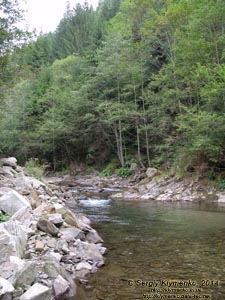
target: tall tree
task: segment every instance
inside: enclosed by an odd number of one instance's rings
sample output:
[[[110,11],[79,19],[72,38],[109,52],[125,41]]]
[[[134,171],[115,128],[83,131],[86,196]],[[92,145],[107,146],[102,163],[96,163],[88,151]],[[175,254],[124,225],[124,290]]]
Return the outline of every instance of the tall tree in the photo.
[[[23,12],[19,5],[17,0],[1,0],[0,3],[0,71],[0,84],[7,79],[7,76],[9,76],[8,59],[9,54],[11,53],[15,47],[18,47],[26,36],[26,34],[19,28],[18,23],[22,20],[23,16]]]

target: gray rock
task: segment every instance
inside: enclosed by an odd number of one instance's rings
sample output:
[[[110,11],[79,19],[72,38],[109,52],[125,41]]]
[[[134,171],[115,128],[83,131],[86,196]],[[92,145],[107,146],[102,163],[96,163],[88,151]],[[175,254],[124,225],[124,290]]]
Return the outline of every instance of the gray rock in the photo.
[[[49,277],[54,278],[56,278],[59,274],[62,275],[62,269],[59,263],[51,256],[44,256],[46,257],[42,257],[42,261],[43,265],[42,268],[42,272],[49,275]]]
[[[0,272],[0,277],[2,277],[8,280],[14,273],[17,267],[17,265],[15,263],[8,261],[7,262],[1,263]]]
[[[66,223],[72,226],[78,227],[79,229],[79,222],[76,216],[72,211],[60,204],[57,203],[55,204],[54,205],[56,212],[57,213],[61,214],[63,218]]]
[[[64,244],[63,242],[61,249],[64,254],[69,254],[70,250],[68,247],[68,245],[66,241]]]
[[[12,167],[6,166],[2,166],[0,169],[0,174],[6,176],[4,177],[14,178],[16,172],[15,171]]]
[[[77,219],[78,219],[78,223],[81,224],[87,225],[90,226],[91,224],[91,220],[87,217],[85,215],[79,214],[80,215],[76,215]]]
[[[3,186],[5,187],[0,187],[0,197],[12,190],[11,188],[7,187]]]
[[[54,206],[56,213],[58,213],[62,215],[63,215],[64,212],[65,214],[65,209],[63,208],[65,208],[62,204],[56,203],[55,202]]]
[[[54,257],[52,258],[56,259],[56,261],[60,262],[62,258],[62,255],[56,252],[49,252],[49,256]]]
[[[5,297],[10,294],[14,291],[14,288],[12,284],[7,280],[1,277],[0,278],[0,299],[3,299],[4,295]]]
[[[77,219],[75,215],[76,214],[74,214],[68,209],[67,208],[64,214],[63,213],[63,218],[66,223],[72,226],[78,227],[79,229],[79,224]]]
[[[91,229],[86,235],[87,242],[88,240],[90,243],[94,243],[94,244],[103,242],[103,241],[96,231],[97,230]]]
[[[27,199],[14,190],[11,190],[1,197],[0,198],[0,209],[4,211],[4,212],[8,212],[13,214],[20,210],[22,208],[26,207],[30,207],[30,204]]]
[[[32,177],[27,177],[26,175],[25,180],[25,186],[28,188],[37,190],[41,187],[46,188],[46,185],[42,182]]]
[[[61,228],[60,231],[62,234],[61,239],[63,239],[67,241],[67,242],[72,241],[75,239],[85,240],[85,236],[83,232],[79,229],[75,227],[70,227],[68,228]]]
[[[92,270],[92,266],[87,262],[83,261],[79,263],[78,263],[76,267],[76,270],[79,271],[82,269],[86,269],[91,271]]]
[[[55,248],[57,243],[57,240],[53,238],[49,239],[47,242],[47,246],[51,248]]]
[[[22,287],[22,288],[28,285],[32,285],[34,282],[36,277],[37,271],[35,263],[30,261],[22,261],[22,266],[21,264],[17,264],[17,267],[14,272],[13,276],[9,278],[9,280],[12,284],[14,287],[19,288],[17,287]]]
[[[107,252],[107,248],[105,247],[99,246],[99,250],[102,255],[106,254]]]
[[[102,254],[100,253],[99,246],[95,244],[87,243],[89,242],[84,242],[77,240],[76,243],[76,250],[80,257],[82,261],[90,261],[88,260],[95,262],[100,265],[103,264],[104,264],[104,258]]]
[[[58,236],[59,230],[53,223],[45,219],[41,218],[41,220],[40,218],[37,224],[37,227],[38,229],[51,235],[54,237]]]
[[[27,292],[22,295],[19,299],[22,300],[51,300],[51,289],[41,284],[37,283],[35,283],[32,287],[27,290]]]
[[[0,246],[1,244],[0,251],[0,263],[5,262],[10,260],[10,256],[17,256],[21,258],[23,257],[24,253],[27,243],[27,235],[24,229],[24,228],[19,222],[15,221],[9,221],[4,223],[0,224]]]
[[[0,165],[7,166],[14,168],[18,167],[17,166],[17,159],[14,157],[10,157],[6,158],[2,158],[0,161]]]
[[[147,177],[149,178],[153,178],[158,172],[159,171],[155,168],[148,168],[146,172]]]
[[[64,221],[61,214],[57,213],[53,214],[48,214],[48,220],[53,223],[56,227],[60,227],[62,226]]]
[[[23,172],[18,172],[20,173],[16,174],[16,178],[13,181],[14,186],[17,188],[14,188],[18,191],[22,191],[25,187],[25,182],[26,178]]]
[[[69,290],[70,284],[60,275],[59,274],[53,282],[53,290],[55,298],[55,300],[61,300],[65,299],[65,296]]]
[[[57,241],[56,249],[59,251],[61,251],[65,254],[68,254],[70,251],[68,247],[68,243],[63,239],[61,239]]]
[[[29,227],[32,219],[32,211],[30,206],[25,206],[23,207],[16,212],[11,218],[11,220],[16,220]]]

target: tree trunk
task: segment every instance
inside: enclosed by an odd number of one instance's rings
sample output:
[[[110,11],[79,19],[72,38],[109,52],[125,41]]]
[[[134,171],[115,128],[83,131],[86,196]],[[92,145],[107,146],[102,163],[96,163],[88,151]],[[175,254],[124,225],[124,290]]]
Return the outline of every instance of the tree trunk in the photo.
[[[149,168],[151,165],[149,149],[149,142],[148,131],[147,124],[146,113],[144,97],[144,84],[143,77],[143,73],[142,71],[142,75],[141,79],[142,77],[141,81],[142,80],[141,84],[142,94],[142,107],[144,116],[143,120],[144,118],[144,125],[145,135],[146,151],[146,152],[148,163]]]
[[[141,150],[140,139],[139,128],[138,119],[139,118],[135,117],[136,128],[137,144],[137,150],[138,160],[141,166],[144,167],[141,156]],[[133,84],[134,100],[136,109],[136,113],[138,110],[137,100],[137,96],[136,89],[135,80],[133,80]]]
[[[118,132],[119,130],[118,138],[119,146],[118,144],[119,148],[119,155],[121,166],[124,167],[125,163],[124,157],[123,144],[122,127],[122,122],[120,117],[119,116],[118,125]],[[117,77],[117,82],[118,98],[118,102],[121,103],[120,90],[120,79],[118,75]]]
[[[119,123],[117,127],[117,124],[114,124],[114,131],[116,139],[117,151],[117,155],[119,159],[120,163],[122,167],[126,164],[124,162],[123,149],[123,145],[121,145],[121,130],[119,128],[120,124],[119,126]],[[116,128],[118,127],[118,129]]]

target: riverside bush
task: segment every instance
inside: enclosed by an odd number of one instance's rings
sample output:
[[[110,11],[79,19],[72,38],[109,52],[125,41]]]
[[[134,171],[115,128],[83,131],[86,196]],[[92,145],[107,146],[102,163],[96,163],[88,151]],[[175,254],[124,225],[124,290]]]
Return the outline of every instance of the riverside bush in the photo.
[[[130,168],[124,167],[120,167],[122,168],[117,169],[117,174],[122,177],[125,178],[129,177],[131,175],[132,171],[131,172]]]
[[[99,176],[102,177],[106,177],[111,175],[111,171],[107,169],[102,170],[100,173],[99,171]]]
[[[43,176],[48,165],[44,164],[42,164],[35,158],[30,158],[25,164],[25,170],[29,175],[34,177],[40,180]]]

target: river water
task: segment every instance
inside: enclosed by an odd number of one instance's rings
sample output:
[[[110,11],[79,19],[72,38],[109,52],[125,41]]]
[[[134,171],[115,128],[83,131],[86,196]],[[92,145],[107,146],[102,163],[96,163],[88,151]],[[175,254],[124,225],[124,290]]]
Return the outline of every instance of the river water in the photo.
[[[161,202],[138,202],[113,201],[102,195],[99,197],[95,196],[87,200],[81,200],[79,206],[75,211],[87,214],[92,220],[95,228],[104,240],[104,245],[109,250],[106,256],[106,265],[95,274],[88,277],[89,284],[85,286],[78,285],[78,295],[76,299],[83,300],[89,299],[96,300],[172,299],[212,299],[225,300],[225,209],[215,204],[208,204]]]

